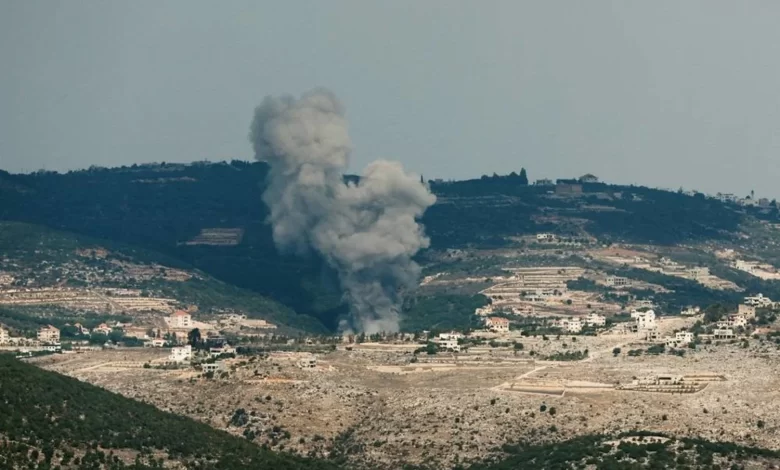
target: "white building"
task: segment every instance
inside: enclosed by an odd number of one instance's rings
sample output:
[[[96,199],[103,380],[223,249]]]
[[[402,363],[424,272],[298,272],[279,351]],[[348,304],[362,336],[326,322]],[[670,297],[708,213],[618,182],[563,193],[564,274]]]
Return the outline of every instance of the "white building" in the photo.
[[[93,333],[100,334],[108,335],[112,332],[112,328],[107,325],[106,323],[102,323],[93,329]]]
[[[244,314],[233,313],[229,313],[219,317],[218,322],[223,325],[233,326],[241,323],[247,320],[247,316]]]
[[[593,312],[591,312],[585,319],[585,324],[590,327],[604,327],[606,324],[606,317]]]
[[[535,309],[533,305],[529,305],[525,304],[527,305],[513,306],[511,308],[511,313],[515,315],[535,315]]]
[[[37,338],[39,342],[46,344],[54,344],[59,343],[60,339],[60,330],[50,324],[39,329],[37,333]]]
[[[638,308],[647,308],[651,309],[655,307],[655,305],[653,301],[648,299],[641,299],[643,300],[638,300],[634,302],[634,305]]]
[[[187,345],[180,347],[173,347],[167,361],[174,363],[182,363],[190,361],[192,358],[192,349],[191,345]]]
[[[688,345],[690,343],[694,341],[694,335],[690,332],[685,331],[681,332],[677,332],[674,337],[666,338],[666,346],[672,348],[677,348]]]
[[[736,336],[731,328],[717,328],[713,330],[713,335],[712,335],[714,339],[734,339]]]
[[[631,312],[631,317],[635,319],[637,331],[648,330],[655,330],[657,326],[656,321],[656,316],[653,310],[648,310],[644,312],[635,311]]]
[[[8,331],[1,327],[0,328],[0,344],[5,344],[9,342],[9,336]]]
[[[460,352],[461,349],[459,344],[457,338],[453,337],[449,335],[440,335],[436,342],[440,350],[450,350],[456,352]]]
[[[554,241],[558,238],[555,234],[549,233],[540,233],[536,235],[536,237],[537,241],[548,242]]]
[[[770,307],[775,303],[769,298],[764,296],[760,293],[755,296],[749,297],[751,296],[745,297],[744,302],[747,306],[762,307]]]
[[[182,310],[178,310],[171,315],[167,319],[168,325],[172,328],[192,328],[192,318],[190,314]]]
[[[236,349],[226,343],[220,346],[210,348],[209,353],[211,357],[217,357],[224,354],[236,354]]]
[[[160,348],[164,347],[166,342],[164,339],[160,338],[155,338],[145,342],[144,345],[146,347]]]
[[[633,283],[631,279],[625,277],[615,276],[608,276],[606,279],[606,285],[614,287],[624,287],[631,286]]]
[[[555,322],[555,326],[569,333],[578,333],[582,331],[583,323],[579,318],[570,318],[568,319],[560,319]]]
[[[490,304],[484,307],[480,307],[475,309],[475,315],[480,316],[486,316],[490,314],[494,313],[494,309],[492,305],[493,304]]]
[[[694,316],[700,313],[701,310],[699,306],[693,307],[688,306],[690,307],[684,308],[681,311],[681,315],[684,316]]]
[[[90,330],[79,323],[75,323],[74,326],[78,333],[82,335],[88,335],[90,334]]]
[[[718,192],[716,195],[716,199],[721,200],[719,201],[726,203],[731,202],[735,202],[739,199],[738,198],[737,196],[731,193],[722,193]]]
[[[439,340],[455,340],[456,342],[460,339],[464,337],[464,335],[460,333],[456,332],[450,332],[448,333],[440,333],[438,337]]]
[[[748,326],[748,321],[746,317],[738,315],[729,315],[726,320],[721,321],[717,322],[717,328],[744,328]]]
[[[213,363],[208,363],[202,364],[202,369],[204,373],[214,373],[227,372],[227,367],[222,361],[218,361]]]
[[[505,318],[497,317],[489,317],[485,319],[485,324],[486,328],[492,331],[497,332],[509,332],[509,320]]]

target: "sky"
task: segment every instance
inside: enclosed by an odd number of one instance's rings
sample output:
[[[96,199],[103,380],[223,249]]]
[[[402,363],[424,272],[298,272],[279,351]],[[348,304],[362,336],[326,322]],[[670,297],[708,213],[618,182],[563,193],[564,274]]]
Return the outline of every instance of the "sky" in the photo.
[[[334,91],[346,106],[354,148],[350,171],[358,173],[375,158],[394,159],[427,178],[463,179],[527,169],[530,179],[570,177],[592,172],[607,182],[738,193],[780,198],[775,182],[780,174],[780,4],[775,0],[538,1],[395,0],[391,2],[356,0],[215,1],[191,0],[88,1],[0,0],[0,168],[9,171],[62,170],[146,162],[245,159],[254,157],[247,137],[254,107],[268,94],[299,94],[320,86]]]

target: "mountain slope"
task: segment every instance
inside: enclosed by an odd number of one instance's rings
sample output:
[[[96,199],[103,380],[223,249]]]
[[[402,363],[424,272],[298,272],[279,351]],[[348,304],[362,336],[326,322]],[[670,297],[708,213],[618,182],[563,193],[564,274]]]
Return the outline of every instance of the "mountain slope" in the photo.
[[[137,455],[146,464],[131,468],[156,468],[156,460],[163,457],[177,461],[188,468],[217,469],[261,468],[274,469],[328,469],[336,467],[326,462],[305,459],[262,449],[246,441],[187,418],[160,411],[150,405],[134,401],[82,382],[20,362],[7,355],[0,354],[0,433],[4,438],[0,443],[0,468],[53,468],[59,465],[65,468],[127,468],[120,461],[112,463],[105,455],[111,452],[128,460],[128,468]],[[90,461],[103,459],[104,465],[90,466]],[[27,467],[31,462],[38,467]]]
[[[97,168],[63,174],[42,172],[22,175],[0,174],[0,219],[34,223],[152,250],[203,271],[232,286],[255,291],[335,329],[346,310],[335,273],[315,254],[304,257],[282,255],[276,250],[266,218],[268,212],[262,200],[268,168],[266,164],[235,161],[230,163],[156,164],[109,169]],[[438,201],[422,218],[433,249],[464,248],[479,249],[516,246],[518,236],[550,231],[561,234],[596,236],[601,242],[628,242],[666,245],[740,239],[740,226],[747,220],[780,221],[776,204],[765,207],[744,207],[697,195],[646,188],[595,183],[582,185],[582,193],[557,194],[554,186],[528,186],[515,176],[493,177],[457,182],[430,182]],[[218,228],[241,234],[228,243],[203,244]]]
[[[202,310],[231,308],[243,311],[253,318],[262,318],[276,324],[287,325],[297,329],[323,332],[325,328],[312,317],[297,315],[288,307],[264,296],[217,280],[176,258],[111,240],[103,240],[53,229],[37,225],[15,222],[0,222],[0,253],[4,254],[0,262],[0,273],[13,276],[17,285],[29,287],[112,288],[118,287],[146,291],[153,295],[172,298],[186,305],[195,304]],[[40,323],[45,324],[47,320],[43,318]]]

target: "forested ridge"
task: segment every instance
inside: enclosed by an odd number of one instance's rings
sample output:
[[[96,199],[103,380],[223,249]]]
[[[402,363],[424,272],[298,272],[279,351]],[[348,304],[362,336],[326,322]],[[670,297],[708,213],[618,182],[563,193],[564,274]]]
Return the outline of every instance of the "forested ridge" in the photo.
[[[250,290],[280,302],[300,314],[308,315],[333,331],[346,311],[338,281],[332,269],[313,252],[303,257],[280,254],[274,246],[269,226],[264,222],[268,213],[262,199],[268,167],[265,163],[235,161],[217,163],[136,165],[112,169],[100,168],[65,173],[39,172],[28,174],[10,174],[0,171],[0,220],[34,223],[108,241],[121,243],[163,255],[167,261],[202,270],[232,287]],[[529,186],[526,172],[455,182],[428,181],[438,200],[421,219],[434,250],[450,248],[491,248],[512,246],[519,235],[566,230],[549,221],[567,219],[581,221],[567,226],[574,230],[584,230],[605,242],[619,241],[659,244],[672,244],[734,238],[745,215],[752,215],[772,221],[778,218],[777,208],[744,208],[707,197],[641,187],[591,183],[582,185],[582,193],[574,197],[558,197],[553,186]],[[238,246],[186,245],[203,228],[240,228],[245,232]]]

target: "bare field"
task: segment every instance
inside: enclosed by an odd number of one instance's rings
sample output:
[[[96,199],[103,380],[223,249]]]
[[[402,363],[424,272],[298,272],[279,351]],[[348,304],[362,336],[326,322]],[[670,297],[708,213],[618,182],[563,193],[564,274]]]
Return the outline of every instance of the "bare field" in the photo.
[[[445,465],[492,455],[502,443],[520,438],[568,438],[589,433],[605,433],[641,429],[780,448],[780,354],[775,344],[751,339],[747,349],[736,343],[702,345],[680,357],[668,354],[628,357],[626,351],[649,346],[633,337],[617,336],[540,339],[525,338],[522,353],[505,348],[476,348],[461,354],[422,355],[412,364],[409,348],[373,345],[319,355],[316,369],[300,369],[294,353],[231,360],[228,375],[207,380],[194,370],[161,370],[142,366],[166,355],[166,351],[129,349],[36,358],[39,365],[151,403],[165,410],[187,415],[263,443],[304,454],[325,455],[337,448],[361,461],[389,468],[401,461]],[[668,375],[706,381],[692,393],[621,390],[640,377]],[[584,349],[591,352],[586,360],[567,362],[536,360],[548,352]],[[616,357],[611,351],[617,346],[623,350]]]

